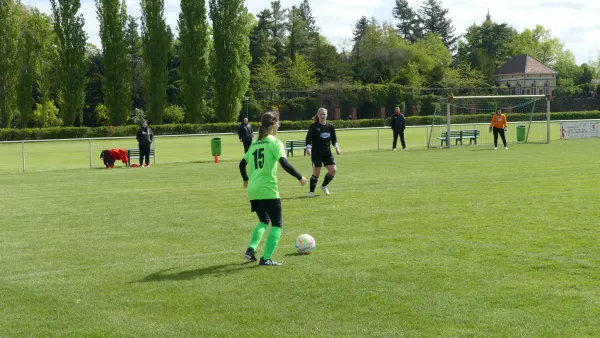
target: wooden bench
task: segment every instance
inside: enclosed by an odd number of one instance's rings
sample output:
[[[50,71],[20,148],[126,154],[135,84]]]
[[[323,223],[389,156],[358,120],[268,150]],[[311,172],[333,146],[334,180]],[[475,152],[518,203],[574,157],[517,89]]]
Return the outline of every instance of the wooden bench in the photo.
[[[305,140],[291,140],[286,142],[285,150],[287,151],[287,156],[293,156],[294,149],[295,150],[304,149],[304,155],[306,155],[306,151],[307,149]]]
[[[127,156],[129,160],[128,166],[131,166],[132,161],[134,161],[134,159],[136,164],[139,159],[140,153],[139,149],[127,149]],[[152,160],[153,158],[153,162],[155,165],[155,150],[154,148],[150,148],[150,152],[149,156]]]
[[[437,138],[441,140],[441,146],[450,139],[454,139],[456,146],[460,142],[462,146],[464,139],[469,139],[469,144],[473,143],[477,144],[477,139],[480,134],[480,130],[450,130],[449,138],[447,135],[447,131],[442,131],[441,137]]]

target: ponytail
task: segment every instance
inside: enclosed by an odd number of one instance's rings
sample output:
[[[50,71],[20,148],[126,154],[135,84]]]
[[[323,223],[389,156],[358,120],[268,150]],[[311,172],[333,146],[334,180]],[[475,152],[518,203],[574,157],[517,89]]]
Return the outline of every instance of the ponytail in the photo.
[[[279,116],[278,112],[274,111],[269,112],[265,113],[261,116],[261,125],[259,129],[259,132],[258,141],[262,140],[265,136],[272,133],[275,123],[279,121]]]

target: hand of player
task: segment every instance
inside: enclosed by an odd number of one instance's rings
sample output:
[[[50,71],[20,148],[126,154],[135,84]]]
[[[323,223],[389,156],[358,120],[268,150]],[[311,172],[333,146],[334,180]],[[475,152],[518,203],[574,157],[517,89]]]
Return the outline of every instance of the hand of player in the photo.
[[[492,127],[490,127],[489,130],[490,134],[492,131]]]
[[[242,142],[242,139],[239,139],[240,142]]]
[[[340,149],[338,148],[336,148],[336,151],[337,155],[340,155],[341,153]]]
[[[305,177],[303,175],[300,181],[300,183],[303,187],[305,185],[307,181]]]
[[[243,181],[243,188],[247,188],[248,186],[248,181]]]
[[[308,155],[311,155],[311,150],[309,147],[306,151],[307,156]]]
[[[504,131],[506,132],[507,131],[507,127],[504,127]]]

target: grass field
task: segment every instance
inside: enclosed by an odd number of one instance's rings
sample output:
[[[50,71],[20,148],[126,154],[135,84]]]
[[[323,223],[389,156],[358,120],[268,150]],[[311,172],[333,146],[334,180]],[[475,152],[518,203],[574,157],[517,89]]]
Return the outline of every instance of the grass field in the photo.
[[[600,139],[555,141],[548,145],[511,145],[509,151],[466,146],[443,150],[387,151],[371,151],[377,135],[367,141],[343,135],[346,153],[336,157],[340,171],[329,187],[333,195],[306,199],[308,190],[280,169],[279,174],[284,214],[283,236],[274,258],[285,263],[280,268],[244,264],[243,254],[256,221],[241,185],[236,155],[225,153],[223,163],[161,163],[149,169],[86,169],[0,174],[0,232],[0,336],[131,336],[262,337],[303,336],[427,337],[434,336],[519,337],[600,336],[599,191]],[[33,168],[52,168],[56,163],[45,153],[76,149],[70,143],[49,143],[39,154]],[[296,256],[292,241],[302,232],[314,235],[318,248],[309,256]],[[299,155],[289,160],[307,178],[311,170],[308,158]],[[188,149],[202,159],[207,150],[191,142]],[[227,138],[227,149],[241,154],[241,145]]]
[[[40,171],[90,168],[90,144],[91,146],[91,168],[104,168],[100,155],[102,149],[119,148],[137,148],[137,142],[134,137],[130,138],[56,141],[50,142],[29,142],[24,145],[26,171]],[[176,137],[156,136],[155,141],[157,163],[208,162],[215,161],[211,154],[210,143],[214,136],[222,139],[222,150],[221,161],[239,160],[243,154],[243,147],[235,134],[228,135],[203,135]],[[354,152],[378,149],[378,131],[374,129],[346,129],[338,131],[338,138],[343,151]],[[406,138],[408,147],[412,149],[426,149],[429,140],[433,146],[439,146],[441,142],[437,139],[446,126],[435,126],[433,134],[429,137],[430,126],[407,127]],[[11,143],[0,143],[0,173],[11,173],[22,172],[22,146],[21,142]],[[477,128],[482,132],[478,144],[490,146],[493,142],[492,135],[488,133],[487,124],[477,125],[453,126],[453,129],[468,129]],[[379,132],[379,149],[390,149],[392,145],[392,131],[388,128],[381,128]],[[530,140],[537,142],[546,140],[545,124],[535,124],[531,129]],[[277,135],[282,141],[303,139],[307,136],[305,132],[282,132]],[[509,143],[516,143],[516,124],[510,124],[507,137]],[[552,123],[551,139],[557,141],[560,137],[558,123]],[[139,162],[136,157],[133,163]],[[117,166],[122,164],[118,161]]]

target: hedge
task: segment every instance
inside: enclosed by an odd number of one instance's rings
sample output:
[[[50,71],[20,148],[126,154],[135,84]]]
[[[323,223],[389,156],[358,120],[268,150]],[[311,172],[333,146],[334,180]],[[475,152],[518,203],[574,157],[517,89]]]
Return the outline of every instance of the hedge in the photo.
[[[135,136],[138,127],[134,125],[114,127],[61,127],[14,129],[0,129],[0,141],[36,140],[47,139],[64,139],[131,136]],[[236,133],[240,123],[212,123],[210,124],[180,124],[151,126],[155,135],[171,135],[217,133]],[[360,128],[389,126],[389,118],[384,119],[340,120],[332,121],[337,128]],[[596,119],[600,119],[600,111],[588,111],[586,112],[569,112],[551,113],[551,120]],[[479,114],[477,115],[459,115],[453,116],[452,124],[468,123],[474,121],[485,121],[490,118],[492,114]],[[284,121],[280,125],[280,130],[307,130],[312,122],[311,120],[297,121]],[[411,126],[424,125],[430,125],[434,116],[410,116],[406,118],[407,125]],[[526,121],[530,120],[530,114],[510,114],[509,122]],[[436,123],[445,123],[445,115],[436,115]],[[534,120],[540,120],[546,117],[544,113],[539,113]],[[253,129],[258,132],[259,123],[251,122]]]

